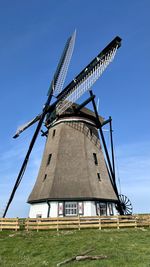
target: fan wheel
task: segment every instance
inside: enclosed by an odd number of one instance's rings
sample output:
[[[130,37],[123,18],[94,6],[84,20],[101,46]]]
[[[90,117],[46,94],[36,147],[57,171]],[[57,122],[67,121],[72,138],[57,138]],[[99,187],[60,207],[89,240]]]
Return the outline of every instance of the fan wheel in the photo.
[[[133,211],[132,203],[131,202],[128,197],[122,194],[120,194],[119,197],[120,203],[124,213],[124,215],[131,215]]]

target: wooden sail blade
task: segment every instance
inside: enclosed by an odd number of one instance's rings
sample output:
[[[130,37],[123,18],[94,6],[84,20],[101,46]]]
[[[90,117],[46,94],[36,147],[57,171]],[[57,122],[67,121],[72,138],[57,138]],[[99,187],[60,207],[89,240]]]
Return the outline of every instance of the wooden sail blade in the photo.
[[[48,92],[48,96],[52,91],[55,96],[62,91],[65,80],[67,73],[71,58],[73,53],[75,41],[76,35],[76,29],[73,34],[69,37],[67,41],[61,57],[57,68],[52,81],[49,88]]]
[[[13,138],[17,138],[20,134],[21,133],[36,122],[41,118],[41,114],[38,115],[33,119],[23,125],[18,128],[14,136],[13,137]]]
[[[113,60],[115,56],[117,49],[120,47],[121,43],[121,39],[120,37],[116,37],[109,45],[105,47],[101,53],[86,67],[84,69],[58,96],[57,98],[62,100],[58,101],[57,108],[57,114],[61,114],[72,105],[73,101],[74,102],[83,95],[83,93],[90,89],[92,86],[96,81],[102,74],[107,67]]]

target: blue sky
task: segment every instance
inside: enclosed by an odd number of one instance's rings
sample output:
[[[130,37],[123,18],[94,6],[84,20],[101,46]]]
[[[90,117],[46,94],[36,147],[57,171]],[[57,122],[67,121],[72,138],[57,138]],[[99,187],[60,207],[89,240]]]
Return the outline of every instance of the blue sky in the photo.
[[[29,143],[34,127],[30,128],[18,140],[13,140],[12,137],[17,127],[30,119],[40,112],[45,101],[48,88],[65,42],[70,34],[77,28],[77,37],[74,52],[67,77],[66,84],[75,76],[118,34],[122,39],[122,47],[118,50],[116,58],[92,88],[100,101],[99,112],[106,118],[111,115],[113,119],[114,137],[116,157],[117,173],[121,183],[121,192],[129,197],[133,204],[134,212],[150,212],[149,204],[150,200],[150,127],[149,123],[150,107],[150,74],[150,18],[149,14],[150,6],[150,0],[136,0],[128,1],[110,0],[106,1],[98,0],[89,1],[85,0],[62,0],[53,1],[49,0],[5,1],[0,0],[0,87],[1,103],[0,108],[1,120],[0,143],[0,213],[4,209]],[[8,216],[28,216],[29,206],[26,201],[35,181],[45,140],[40,136],[32,153],[31,159],[21,185],[8,212]]]

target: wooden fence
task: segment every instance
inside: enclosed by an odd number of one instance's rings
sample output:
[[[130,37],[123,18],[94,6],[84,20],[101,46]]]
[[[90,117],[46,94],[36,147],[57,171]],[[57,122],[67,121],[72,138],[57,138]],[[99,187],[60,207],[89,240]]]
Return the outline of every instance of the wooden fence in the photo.
[[[22,230],[25,229],[28,231],[31,230],[37,230],[35,231],[44,230],[49,230],[53,229],[58,231],[60,230],[75,229],[81,230],[79,229],[100,229],[98,230],[113,228],[119,229],[122,228],[135,227],[133,228],[142,227],[150,227],[150,215],[138,215],[122,216],[118,215],[120,216],[92,216],[86,217],[82,216],[76,217],[67,217],[45,218],[30,218],[23,220],[24,219],[12,218],[0,218],[0,231],[5,230],[14,230],[16,231],[20,229]]]
[[[5,230],[13,230],[17,231],[20,227],[19,224],[19,219],[17,218],[0,218],[0,231]]]
[[[95,228],[101,230],[101,229],[114,228],[118,229],[122,228],[133,227],[150,227],[150,215],[131,215],[129,216],[94,216],[86,217],[82,216],[76,217],[66,217],[48,218],[26,219],[25,224],[25,228],[27,231],[32,230],[47,230],[54,229],[58,231],[59,230],[76,229],[80,230],[81,229],[89,229],[89,228],[93,229]]]

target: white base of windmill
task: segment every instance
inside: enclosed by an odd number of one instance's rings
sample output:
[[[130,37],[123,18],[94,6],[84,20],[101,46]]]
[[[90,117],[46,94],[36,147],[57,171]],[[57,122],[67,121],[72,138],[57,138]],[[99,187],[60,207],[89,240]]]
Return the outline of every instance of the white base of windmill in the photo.
[[[44,218],[51,217],[51,218],[59,216],[59,217],[70,216],[79,216],[77,215],[86,216],[93,216],[100,215],[105,216],[105,215],[109,216],[118,214],[114,203],[107,202],[107,203],[102,202],[88,201],[68,201],[64,202],[50,201],[51,202],[47,202],[32,204],[30,205],[29,218]]]

